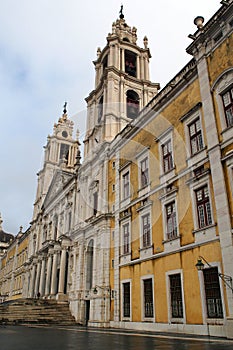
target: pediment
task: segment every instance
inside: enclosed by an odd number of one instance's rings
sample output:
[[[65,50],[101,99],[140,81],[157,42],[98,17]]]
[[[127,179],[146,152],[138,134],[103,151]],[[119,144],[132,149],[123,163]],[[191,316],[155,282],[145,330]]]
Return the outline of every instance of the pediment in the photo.
[[[73,174],[59,170],[54,174],[54,175],[53,179],[50,185],[46,196],[44,202],[43,207],[46,207],[57,195],[61,194],[64,190],[67,184],[73,176]]]

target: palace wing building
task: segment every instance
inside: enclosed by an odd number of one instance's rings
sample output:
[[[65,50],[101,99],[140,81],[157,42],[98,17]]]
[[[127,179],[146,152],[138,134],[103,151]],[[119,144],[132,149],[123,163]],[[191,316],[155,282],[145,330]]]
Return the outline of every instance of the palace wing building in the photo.
[[[146,36],[143,41],[143,49],[137,45],[137,28],[129,27],[122,14],[112,25],[112,32],[108,34],[106,47],[97,50],[95,87],[86,99],[87,105],[87,124],[84,145],[84,158],[81,163],[79,135],[73,138],[73,124],[67,115],[66,104],[62,114],[47,141],[43,168],[38,174],[38,186],[31,226],[24,234],[20,233],[1,258],[0,287],[5,300],[40,297],[60,301],[67,300],[77,323],[101,327],[113,327],[151,331],[162,331],[219,336],[233,338],[233,242],[233,62],[233,2],[221,0],[221,7],[205,25],[201,16],[194,19],[198,29],[190,37],[192,41],[186,51],[192,58],[161,91],[158,83],[151,83],[149,76],[149,61],[151,56]]]

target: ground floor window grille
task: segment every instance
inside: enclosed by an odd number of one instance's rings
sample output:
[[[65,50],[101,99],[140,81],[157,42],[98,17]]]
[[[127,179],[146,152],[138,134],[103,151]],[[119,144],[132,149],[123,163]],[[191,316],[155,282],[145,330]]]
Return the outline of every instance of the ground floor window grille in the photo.
[[[182,293],[181,282],[181,278],[180,274],[169,275],[170,280],[170,284],[171,302],[171,313],[173,318],[183,318],[183,308]]]
[[[217,267],[213,267],[213,268],[204,269],[203,271],[204,279],[205,293],[206,297],[207,315],[208,318],[223,318],[223,311],[220,288],[218,271]]]
[[[150,278],[151,279],[146,279],[142,282],[144,282],[144,313],[145,319],[146,317],[151,318],[154,316],[153,305],[153,296],[152,283],[152,279]]]
[[[123,317],[130,317],[130,282],[126,282],[128,283],[123,283]]]

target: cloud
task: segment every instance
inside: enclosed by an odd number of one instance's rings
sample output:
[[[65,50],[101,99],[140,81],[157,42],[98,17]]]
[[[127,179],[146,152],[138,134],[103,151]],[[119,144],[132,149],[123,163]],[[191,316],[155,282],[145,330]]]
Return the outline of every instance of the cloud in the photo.
[[[112,23],[118,16],[121,3],[119,0],[106,0],[79,2],[75,0],[42,0],[38,1],[28,0],[8,0],[2,2],[0,16],[1,29],[0,36],[0,93],[1,97],[0,120],[1,124],[0,153],[1,168],[0,179],[0,210],[3,214],[4,226],[6,230],[16,233],[21,223],[26,229],[31,219],[32,208],[36,191],[36,173],[42,165],[43,155],[43,146],[46,142],[47,135],[52,132],[53,124],[61,116],[63,103],[67,99],[69,115],[74,118],[83,136],[85,124],[85,98],[94,88],[95,71],[92,61],[96,59],[96,50],[99,45],[102,49],[106,43],[106,36],[111,30]],[[151,65],[151,80],[164,84],[174,76],[190,58],[184,50],[190,42],[186,35],[195,31],[193,20],[196,15],[204,15],[207,19],[219,6],[219,1],[207,0],[186,1],[178,0],[146,0],[142,2],[138,0],[127,0],[124,5],[125,18],[127,23],[138,28],[138,43],[141,47],[144,35],[148,36],[150,49],[152,54]]]

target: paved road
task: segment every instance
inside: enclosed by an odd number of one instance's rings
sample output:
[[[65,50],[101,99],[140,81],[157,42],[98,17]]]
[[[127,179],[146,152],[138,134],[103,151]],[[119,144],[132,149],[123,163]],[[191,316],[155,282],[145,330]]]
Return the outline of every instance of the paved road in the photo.
[[[159,350],[233,350],[233,341],[228,341],[221,339],[210,340],[203,338],[198,338],[194,339],[183,336],[174,337],[176,336],[169,337],[168,335],[142,334],[134,332],[124,332],[120,330],[108,331],[110,330],[89,329],[74,327],[50,327],[42,326],[38,327],[28,326],[8,326],[4,327],[0,326],[0,350],[150,350],[154,349]]]

